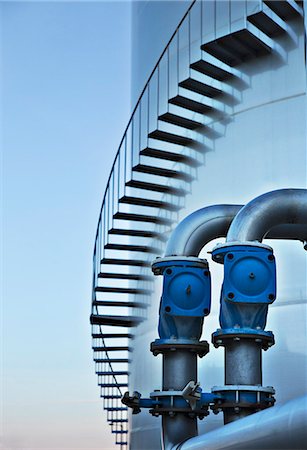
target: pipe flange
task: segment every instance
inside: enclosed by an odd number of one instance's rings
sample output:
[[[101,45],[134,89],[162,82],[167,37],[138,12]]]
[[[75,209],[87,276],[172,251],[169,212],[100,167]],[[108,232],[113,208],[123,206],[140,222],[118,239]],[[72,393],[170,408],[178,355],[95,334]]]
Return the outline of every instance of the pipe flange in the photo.
[[[274,396],[275,392],[274,388],[270,386],[265,387],[258,385],[257,386],[251,385],[228,385],[224,386],[214,386],[211,390],[212,393],[220,397],[211,408],[214,414],[216,414],[221,411],[232,409],[236,414],[242,409],[250,409],[258,411],[273,406],[275,402]]]
[[[232,242],[218,243],[213,249],[211,252],[213,261],[222,264],[224,263],[224,259],[226,255],[229,251],[229,249],[233,250],[232,248],[236,249],[237,248],[239,249],[243,247],[243,246],[250,249],[251,251],[256,250],[256,248],[260,249],[259,248],[271,251],[273,250],[271,246],[259,242],[251,241],[239,242],[241,241],[234,241]]]
[[[149,411],[153,416],[166,415],[173,417],[178,413],[183,413],[187,415],[192,418],[195,417],[202,419],[208,415],[209,415],[209,403],[204,403],[200,401],[201,395],[197,398],[194,407],[189,402],[183,395],[183,391],[173,391],[175,390],[161,391],[158,390],[150,393],[150,398],[154,400],[155,406],[151,409]],[[211,394],[205,394],[208,395],[213,395]]]
[[[238,342],[242,339],[247,339],[253,341],[261,346],[262,349],[266,351],[268,348],[272,347],[275,343],[274,334],[270,331],[259,330],[246,328],[231,328],[227,329],[219,329],[212,334],[212,342],[215,348],[222,346],[226,346],[231,341]]]
[[[163,275],[164,271],[171,267],[193,267],[199,268],[204,270],[208,269],[208,264],[207,260],[192,256],[169,256],[165,257],[158,257],[153,261],[152,266],[152,272],[156,275]]]
[[[167,352],[171,352],[179,350],[185,350],[190,352],[195,353],[201,358],[206,355],[209,351],[209,343],[206,341],[193,341],[185,340],[187,341],[181,340],[175,340],[171,341],[171,340],[158,339],[150,344],[150,349],[154,356],[156,356],[159,354],[163,354]]]

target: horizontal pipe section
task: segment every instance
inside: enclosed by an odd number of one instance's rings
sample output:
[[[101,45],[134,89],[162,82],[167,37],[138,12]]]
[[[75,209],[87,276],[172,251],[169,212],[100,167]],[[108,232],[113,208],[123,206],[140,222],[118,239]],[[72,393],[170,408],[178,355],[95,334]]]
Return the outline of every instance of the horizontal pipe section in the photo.
[[[229,227],[235,215],[239,212],[243,205],[226,205],[222,204],[202,208],[194,212],[181,221],[170,236],[167,246],[165,256],[179,255],[182,256],[197,256],[203,247],[212,240],[219,237],[225,237]]]
[[[227,242],[262,241],[273,227],[283,224],[293,225],[294,224],[305,226],[305,235],[304,240],[307,239],[307,189],[281,189],[266,193],[254,199],[244,206],[236,216],[229,229],[227,236]],[[288,239],[285,235],[283,238]]]
[[[217,238],[226,236],[232,222],[237,214],[243,209],[243,205],[228,205],[222,204],[220,205],[215,205],[202,208],[192,213],[179,223],[171,235],[166,248],[165,256],[171,256],[175,255],[182,256],[198,256],[202,248],[211,241]],[[276,223],[276,225],[265,232],[265,238],[272,239],[307,240],[307,232],[305,224],[297,223],[292,223],[280,224]]]
[[[282,405],[262,411],[202,435],[189,439],[178,446],[174,446],[172,450],[258,450],[262,449],[279,450],[293,450],[306,448],[307,436],[307,395],[288,402]]]

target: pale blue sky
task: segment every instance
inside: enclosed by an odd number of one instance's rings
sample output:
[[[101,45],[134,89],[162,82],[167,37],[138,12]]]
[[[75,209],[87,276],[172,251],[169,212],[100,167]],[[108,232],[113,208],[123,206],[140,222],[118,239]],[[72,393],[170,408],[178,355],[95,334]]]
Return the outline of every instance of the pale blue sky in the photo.
[[[114,156],[130,114],[130,2],[23,2],[1,1],[2,55],[2,89],[4,168],[4,303],[3,307],[4,341],[3,350],[4,438],[2,446],[5,450],[38,449],[113,449],[113,439],[103,413],[92,360],[89,319],[90,309],[93,241],[102,195]]]

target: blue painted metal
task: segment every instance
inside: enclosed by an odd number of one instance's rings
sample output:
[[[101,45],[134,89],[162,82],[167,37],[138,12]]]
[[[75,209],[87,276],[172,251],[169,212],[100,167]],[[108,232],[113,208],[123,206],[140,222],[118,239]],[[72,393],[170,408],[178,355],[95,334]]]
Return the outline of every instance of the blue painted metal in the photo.
[[[153,265],[153,272],[157,275],[163,275],[163,287],[160,307],[159,330],[159,335],[161,339],[185,339],[199,340],[202,330],[203,318],[210,313],[211,305],[211,280],[209,271],[207,261],[198,258],[190,257],[186,257],[174,258],[159,258]]]
[[[239,328],[264,329],[266,324],[268,305],[274,302],[276,295],[276,267],[275,260],[272,249],[268,246],[243,244],[239,245],[223,246],[215,248],[212,254],[212,258],[218,262],[224,263],[224,278],[221,296],[220,323],[223,329],[227,329],[235,327]]]
[[[192,407],[189,401],[184,396],[182,391],[155,391],[150,394],[150,398],[141,398],[141,394],[138,392],[134,392],[131,397],[127,391],[122,400],[124,404],[132,409],[134,414],[140,413],[142,408],[150,409],[149,413],[154,416],[158,416],[162,414],[175,413],[181,412],[179,413],[195,414],[201,419],[209,414],[208,409],[210,405],[213,410],[218,402],[224,401],[223,395],[216,393],[203,393],[201,388],[197,386],[197,398]]]

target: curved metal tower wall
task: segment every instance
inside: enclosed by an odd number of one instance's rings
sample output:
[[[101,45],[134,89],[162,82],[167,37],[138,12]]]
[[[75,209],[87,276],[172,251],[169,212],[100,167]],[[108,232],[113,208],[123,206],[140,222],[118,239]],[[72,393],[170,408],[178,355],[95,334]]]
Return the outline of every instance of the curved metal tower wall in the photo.
[[[191,184],[191,190],[178,214],[178,221],[198,208],[208,205],[222,203],[244,204],[253,198],[269,190],[287,187],[306,187],[307,176],[306,131],[306,78],[303,21],[294,15],[286,20],[288,32],[274,35],[274,41],[278,47],[276,53],[247,58],[237,65],[238,77],[230,84],[232,96],[216,105],[226,113],[222,118],[213,116],[207,120],[211,127],[210,135],[205,128],[197,131],[197,141],[202,143],[203,149],[202,164],[197,168],[195,180]],[[306,254],[299,242],[266,242],[274,247],[277,263],[278,299],[270,309],[267,329],[272,330],[276,338],[276,345],[263,356],[264,384],[275,386],[278,404],[306,392],[307,371],[306,348],[306,312],[307,290],[306,277],[307,269]],[[189,5],[179,2],[134,2],[133,7],[133,79],[134,100],[149,72],[184,10]],[[146,320],[136,328],[132,346],[129,386],[130,391],[137,390],[147,395],[155,389],[161,389],[161,357],[153,357],[149,350],[150,344],[157,336],[158,309],[161,290],[161,280],[156,279],[154,289],[149,301]],[[130,433],[131,449],[154,450],[160,448],[160,418],[153,418],[145,410],[138,415],[130,417]],[[206,40],[211,41],[215,32],[210,24],[215,24],[220,34],[228,34],[236,19],[229,22],[229,1],[209,2],[205,3]],[[214,385],[223,385],[223,350],[211,348],[210,353],[200,361],[199,377],[202,387],[208,390]],[[212,262],[206,251],[213,248],[213,243],[201,254],[210,261],[213,289],[212,299],[213,305],[211,315],[205,320],[203,337],[210,342],[211,333],[218,328],[219,295],[222,278],[222,268]],[[211,416],[199,424],[200,433],[222,425],[222,416]],[[188,135],[193,137],[193,131]]]
[[[131,73],[132,84],[131,88],[132,94],[132,106],[134,106],[153,68],[178,24],[184,14],[192,1],[177,1],[172,0],[160,1],[144,0],[142,1],[132,1],[132,75]]]

